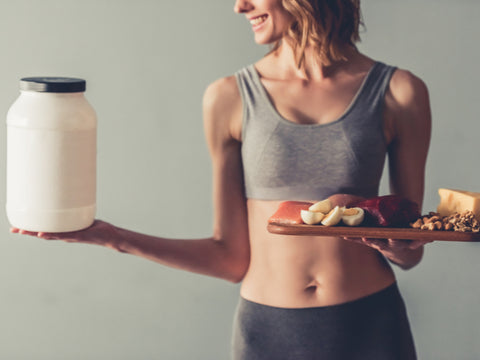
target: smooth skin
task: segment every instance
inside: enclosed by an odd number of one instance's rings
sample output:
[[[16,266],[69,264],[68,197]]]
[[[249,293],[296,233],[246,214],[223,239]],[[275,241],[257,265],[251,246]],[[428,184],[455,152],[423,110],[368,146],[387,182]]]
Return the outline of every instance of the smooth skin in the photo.
[[[83,231],[63,234],[35,233],[13,228],[11,232],[52,239],[101,245],[152,260],[164,265],[236,282],[242,282],[241,295],[246,299],[267,305],[294,308],[321,306],[344,303],[379,291],[395,282],[395,277],[388,260],[404,269],[408,269],[418,264],[422,257],[424,242],[387,239],[350,239],[327,237],[273,235],[266,231],[267,220],[276,210],[280,202],[245,198],[241,157],[242,102],[235,77],[231,76],[215,81],[206,89],[203,101],[204,129],[213,165],[213,185],[214,219],[213,236],[202,239],[169,239],[137,233],[97,220],[92,227]],[[301,124],[326,124],[339,118],[352,101],[374,61],[353,48],[345,47],[348,60],[327,66],[316,63],[312,49],[307,48],[305,69],[299,70],[292,50],[284,40],[280,47],[257,62],[255,66],[277,112],[290,121]],[[398,68],[393,75],[385,98],[384,129],[390,167],[391,192],[405,197],[422,205],[425,167],[431,132],[431,118],[428,92],[424,82],[409,72]],[[270,44],[283,38],[291,18],[281,5],[281,0],[237,0],[233,9],[248,20],[261,16],[262,20],[252,26],[257,44]],[[348,195],[336,195],[331,198],[334,204],[344,205],[354,198]],[[314,201],[323,199],[304,199]]]

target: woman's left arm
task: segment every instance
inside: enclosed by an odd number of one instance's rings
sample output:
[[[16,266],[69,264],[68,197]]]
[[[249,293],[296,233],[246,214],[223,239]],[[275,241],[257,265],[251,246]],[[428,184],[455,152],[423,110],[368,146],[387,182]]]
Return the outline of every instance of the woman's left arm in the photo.
[[[415,202],[422,208],[424,190],[425,168],[431,133],[431,117],[428,90],[423,81],[406,70],[397,70],[392,76],[389,88],[385,96],[384,127],[385,136],[388,146],[389,174],[391,192],[404,197]],[[348,238],[348,240],[359,242],[376,249],[392,262],[404,269],[410,269],[421,261],[423,254],[423,246],[426,242],[394,239],[374,239],[366,238],[358,239]]]
[[[421,210],[424,196],[425,169],[431,134],[431,115],[428,89],[423,81],[406,70],[397,70],[393,75],[385,99],[385,110],[384,114],[385,134],[388,145],[389,175],[391,192],[404,197],[417,203]],[[391,261],[404,269],[411,268],[419,263],[423,255],[423,248],[424,242],[388,239],[388,242],[379,242],[372,239],[372,245],[377,246],[379,251]]]

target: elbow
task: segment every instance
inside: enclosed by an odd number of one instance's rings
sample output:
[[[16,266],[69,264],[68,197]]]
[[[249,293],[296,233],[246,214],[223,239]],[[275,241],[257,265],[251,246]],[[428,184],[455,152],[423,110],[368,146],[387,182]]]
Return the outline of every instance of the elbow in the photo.
[[[237,264],[231,267],[228,273],[226,280],[232,283],[237,284],[242,282],[247,272],[249,265],[249,261],[242,261]]]
[[[232,283],[237,284],[242,282],[248,270],[250,263],[250,258],[249,254],[247,255],[243,255],[241,256],[237,255],[233,255],[226,263],[227,270],[224,272],[225,276],[224,279]]]
[[[219,236],[213,238],[217,249],[215,260],[216,260],[215,270],[215,276],[235,284],[242,282],[250,266],[250,248],[248,238],[242,239],[235,239],[238,241],[228,241]]]
[[[232,283],[234,284],[238,284],[242,282],[244,278],[247,271],[247,269],[243,270],[245,271],[239,271],[231,274],[231,275],[227,280]]]

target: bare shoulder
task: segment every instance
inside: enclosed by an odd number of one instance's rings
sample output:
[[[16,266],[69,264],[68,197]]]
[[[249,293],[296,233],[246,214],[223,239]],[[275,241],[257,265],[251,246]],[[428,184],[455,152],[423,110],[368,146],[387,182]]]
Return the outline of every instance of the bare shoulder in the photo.
[[[424,81],[409,71],[401,69],[397,69],[393,74],[385,97],[385,129],[386,137],[389,142],[401,135],[409,136],[413,133],[422,134],[425,139],[429,137],[431,122],[431,117],[429,96],[427,87]]]
[[[203,103],[206,107],[215,109],[220,106],[221,107],[230,105],[240,100],[240,94],[238,88],[236,79],[234,75],[222,78],[221,78],[208,85],[204,93]]]
[[[390,85],[388,90],[388,94],[393,102],[393,104],[401,108],[409,107],[417,105],[425,105],[429,102],[428,88],[424,81],[410,71],[402,69],[399,69],[394,72],[390,81]]]
[[[207,132],[215,130],[218,134],[230,135],[234,138],[239,140],[241,135],[242,107],[242,101],[235,76],[231,76],[221,78],[210,84],[205,90],[203,98],[203,109],[205,128]]]

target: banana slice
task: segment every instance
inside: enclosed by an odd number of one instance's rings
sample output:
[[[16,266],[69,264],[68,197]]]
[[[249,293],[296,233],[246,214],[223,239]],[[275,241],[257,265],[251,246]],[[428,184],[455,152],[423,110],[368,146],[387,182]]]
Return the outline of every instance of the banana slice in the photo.
[[[333,207],[331,202],[327,197],[327,199],[320,201],[317,202],[310,206],[308,210],[316,212],[320,212],[325,214],[329,213],[332,209]]]
[[[343,211],[343,214],[342,219],[343,223],[349,226],[357,226],[361,224],[364,219],[364,210],[361,208],[356,207],[352,208],[348,208]]]
[[[336,206],[322,219],[321,223],[326,226],[333,226],[338,224],[342,219],[343,212],[343,208],[339,207],[340,206]]]
[[[301,210],[301,217],[304,223],[310,225],[312,225],[319,224],[325,216],[326,215],[321,212],[317,212],[308,210]]]

